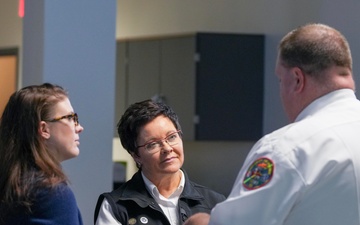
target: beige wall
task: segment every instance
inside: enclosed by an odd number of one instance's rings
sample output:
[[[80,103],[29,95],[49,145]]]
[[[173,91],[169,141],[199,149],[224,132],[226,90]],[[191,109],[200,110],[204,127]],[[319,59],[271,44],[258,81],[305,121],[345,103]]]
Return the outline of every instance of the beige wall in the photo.
[[[134,37],[152,35],[169,34],[202,31],[231,32],[254,33],[266,33],[286,29],[292,26],[292,21],[298,16],[291,13],[291,8],[293,4],[291,1],[281,0],[274,1],[262,0],[179,0],[172,1],[164,0],[153,0],[149,1],[143,0],[118,0],[117,27],[117,37]],[[307,13],[312,12],[311,7],[308,8]],[[286,17],[286,23],[281,19]],[[271,20],[265,19],[270,17]]]
[[[18,0],[0,0],[0,48],[4,47],[9,48],[7,47],[12,47],[21,46],[22,38],[22,20],[18,15]]]

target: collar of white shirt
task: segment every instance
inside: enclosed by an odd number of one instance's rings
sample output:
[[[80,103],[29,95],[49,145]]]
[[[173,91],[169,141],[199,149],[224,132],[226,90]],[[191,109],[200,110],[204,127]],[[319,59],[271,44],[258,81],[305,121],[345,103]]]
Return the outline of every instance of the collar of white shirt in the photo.
[[[183,171],[180,170],[181,174],[181,179],[179,185],[174,193],[168,198],[166,198],[160,194],[157,187],[142,173],[142,175],[145,185],[147,189],[154,199],[157,202],[172,225],[178,225],[179,223],[178,210],[177,211],[178,205],[178,201],[181,194],[184,188],[185,184],[185,179]]]

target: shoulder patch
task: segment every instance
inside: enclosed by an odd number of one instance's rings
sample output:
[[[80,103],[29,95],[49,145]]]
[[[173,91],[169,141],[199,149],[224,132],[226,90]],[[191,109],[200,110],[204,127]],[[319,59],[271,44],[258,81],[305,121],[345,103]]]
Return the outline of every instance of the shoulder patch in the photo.
[[[269,183],[272,177],[274,169],[274,164],[271,159],[265,158],[259,158],[252,163],[248,169],[244,177],[243,181],[243,185],[246,189],[251,190],[257,189],[264,186]]]

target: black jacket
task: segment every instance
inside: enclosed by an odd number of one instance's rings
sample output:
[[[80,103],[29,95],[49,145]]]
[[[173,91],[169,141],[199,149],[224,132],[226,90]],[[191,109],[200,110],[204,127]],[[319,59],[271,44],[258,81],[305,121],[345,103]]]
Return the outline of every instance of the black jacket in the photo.
[[[94,215],[94,224],[96,222],[100,208],[104,198],[106,198],[110,205],[118,221],[123,225],[131,224],[134,225],[141,224],[145,221],[147,225],[170,225],[170,223],[160,207],[147,190],[140,171],[138,171],[129,181],[117,189],[109,193],[104,193],[99,196]],[[183,170],[185,177],[185,186],[179,200],[179,212],[180,224],[184,223],[185,220],[192,215],[199,212],[203,212],[210,213],[211,209],[218,203],[225,200],[225,196],[218,193],[206,187],[197,184],[189,180],[187,174]]]

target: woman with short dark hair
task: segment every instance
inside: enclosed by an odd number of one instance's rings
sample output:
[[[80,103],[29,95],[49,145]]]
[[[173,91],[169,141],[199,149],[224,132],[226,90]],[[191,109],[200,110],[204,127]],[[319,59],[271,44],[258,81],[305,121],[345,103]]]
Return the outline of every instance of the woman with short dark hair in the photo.
[[[98,202],[95,212],[95,225],[125,225],[129,224],[174,225],[181,225],[189,217],[195,213],[199,212],[210,213],[211,209],[218,203],[226,199],[224,196],[208,188],[195,183],[191,181],[185,171],[181,168],[184,161],[184,154],[181,128],[177,116],[173,110],[165,104],[150,100],[147,100],[131,105],[126,111],[118,123],[118,131],[121,142],[123,146],[134,159],[139,170],[133,177],[119,188],[110,193],[105,193],[100,196]]]

